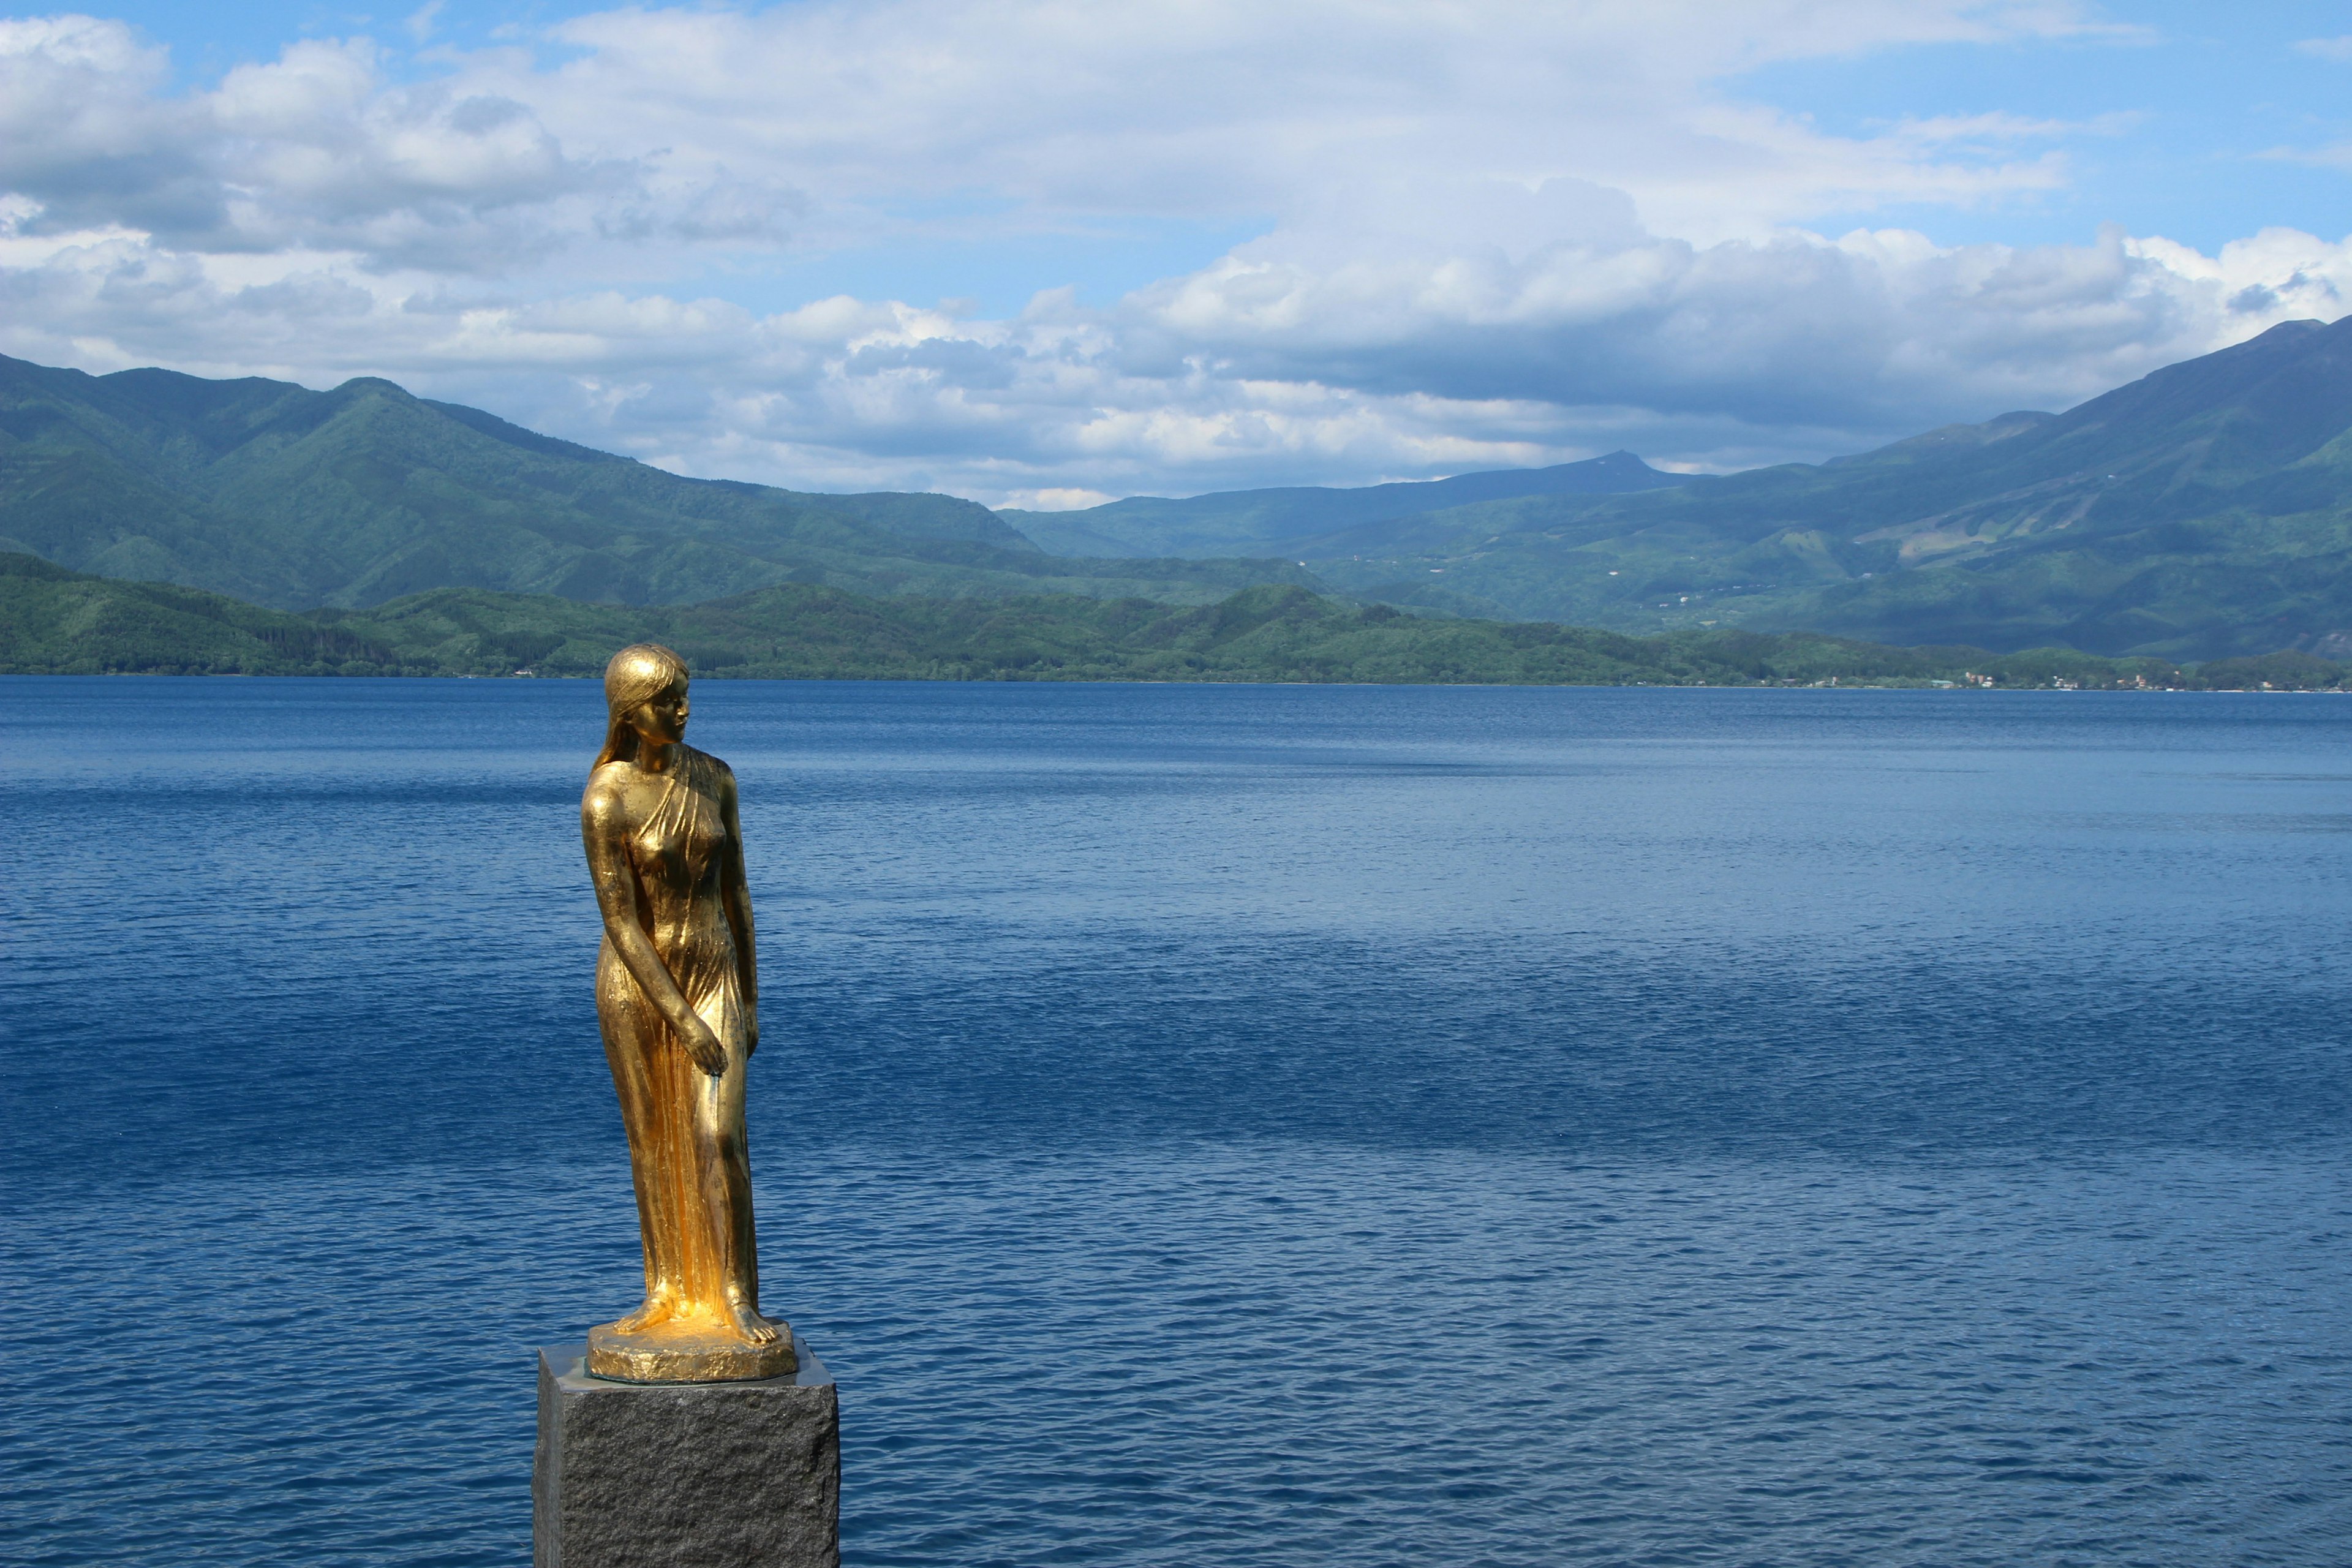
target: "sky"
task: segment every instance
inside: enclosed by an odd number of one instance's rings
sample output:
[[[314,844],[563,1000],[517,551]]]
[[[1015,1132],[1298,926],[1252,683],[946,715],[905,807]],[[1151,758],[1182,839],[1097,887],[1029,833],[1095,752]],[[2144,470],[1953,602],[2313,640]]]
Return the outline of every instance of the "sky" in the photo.
[[[2089,0],[922,0],[609,8],[545,0],[439,0],[378,10],[324,0],[140,3],[0,17],[0,353],[100,374],[153,363],[204,376],[268,375],[321,388],[368,374],[681,473],[822,490],[929,489],[1044,510],[1274,484],[1355,484],[1571,461],[1622,448],[1685,472],[1817,459],[2018,408],[2055,409],[2294,319],[2336,319],[2352,287],[2352,4],[2095,4]]]

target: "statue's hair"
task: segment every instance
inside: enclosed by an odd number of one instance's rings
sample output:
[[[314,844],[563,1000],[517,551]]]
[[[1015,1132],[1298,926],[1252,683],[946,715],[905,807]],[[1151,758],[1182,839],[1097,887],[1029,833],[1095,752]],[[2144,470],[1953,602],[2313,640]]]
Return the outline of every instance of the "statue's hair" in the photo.
[[[640,739],[628,718],[637,708],[676,687],[683,688],[689,679],[686,664],[675,652],[657,644],[641,643],[620,649],[608,663],[603,680],[609,711],[606,739],[593,766],[618,760],[634,761]]]

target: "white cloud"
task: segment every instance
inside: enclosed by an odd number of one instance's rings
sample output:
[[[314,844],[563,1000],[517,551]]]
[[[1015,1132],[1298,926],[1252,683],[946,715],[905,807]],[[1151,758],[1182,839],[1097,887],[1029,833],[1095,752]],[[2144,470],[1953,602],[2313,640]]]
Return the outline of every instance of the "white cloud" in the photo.
[[[2352,63],[2352,36],[2321,38],[2316,37],[2298,41],[2294,47],[2296,51],[2307,56],[2339,63]]]
[[[1029,510],[1050,511],[1083,510],[1104,504],[1118,499],[1108,492],[1066,487],[1050,487],[1043,489],[1008,492],[1000,504]]]
[[[620,158],[652,142],[678,167],[767,159],[812,186],[844,228],[901,226],[886,209],[919,199],[985,189],[1007,205],[1001,220],[1049,225],[1086,213],[1230,214],[1290,210],[1370,168],[1411,180],[1578,177],[1633,192],[1647,222],[1692,238],[1758,233],[1833,205],[1978,197],[2050,184],[2041,159],[1937,158],[1915,132],[1843,139],[1722,95],[1727,76],[1780,61],[1937,42],[2002,42],[2095,30],[2073,6],[1988,5],[1977,0],[1619,0],[1429,3],[1425,0],[1199,0],[1184,6],[1104,6],[1087,0],[887,0],[742,12],[615,12],[564,23],[558,37],[588,53],[548,78],[512,56],[480,68],[501,91],[530,100],[572,147]]]
[[[1740,71],[1927,42],[2000,45],[2100,31],[2077,6],[1957,0],[1308,0],[1122,7],[1065,0],[878,0],[771,9],[618,11],[562,24],[548,61],[519,47],[447,59],[437,75],[404,81],[367,39],[312,40],[174,97],[163,58],[121,24],[77,16],[0,25],[0,349],[48,363],[283,375],[319,384],[372,373],[686,471],[825,488],[930,487],[1044,506],[1104,494],[1387,478],[1569,459],[1629,445],[1656,460],[1713,468],[1847,449],[1946,420],[2064,403],[2294,315],[2340,315],[2352,276],[2345,245],[2272,230],[2212,255],[2117,232],[2084,247],[1941,247],[1909,230],[1810,233],[1818,215],[1888,204],[1991,205],[2063,185],[2068,140],[2124,130],[1988,114],[1900,122],[1846,137],[1736,97]],[[1264,235],[1097,309],[1050,289],[1010,319],[846,295],[778,310],[708,298],[709,278],[828,248],[1053,235],[1128,218],[1221,224],[1264,214]]]
[[[1589,4],[1204,0],[1183,6],[1106,7],[1085,0],[840,0],[767,10],[625,10],[576,18],[553,30],[570,57],[550,64],[518,47],[457,58],[425,86],[389,81],[373,43],[310,39],[185,98],[164,95],[165,60],[123,24],[75,16],[0,25],[0,75],[12,132],[0,179],[79,221],[103,215],[200,244],[318,242],[328,233],[445,270],[498,271],[513,261],[509,247],[415,252],[407,233],[533,203],[548,245],[779,237],[778,209],[805,209],[820,244],[984,229],[1051,233],[1093,217],[1289,214],[1376,169],[1419,190],[1451,182],[1579,180],[1631,192],[1645,222],[1687,238],[1752,237],[1832,205],[1989,198],[2053,184],[2060,164],[2016,147],[2070,129],[1999,116],[1898,126],[1848,139],[1723,95],[1723,78],[1767,63],[1901,45],[2058,36],[2089,27],[2070,7],[1948,0],[1589,0]]]
[[[2254,156],[2265,161],[2304,164],[2315,167],[2352,171],[2352,142],[2339,142],[2316,146],[2278,147],[2264,150]]]
[[[273,63],[236,68],[211,91],[175,99],[162,93],[168,62],[121,23],[70,16],[0,24],[0,187],[38,204],[41,216],[25,226],[68,233],[106,223],[138,229],[176,247],[206,254],[335,246],[384,263],[421,264],[464,271],[495,269],[565,245],[561,203],[616,182],[614,174],[566,157],[525,104],[444,81],[406,88],[384,83],[375,47],[364,40],[298,42]]]
[[[2062,405],[2168,362],[2241,339],[2281,320],[2340,314],[2352,289],[2352,244],[2271,230],[2213,255],[2117,233],[2083,248],[1939,247],[1905,230],[1697,247],[1634,232],[1580,247],[1463,258],[1401,251],[1353,264],[1310,266],[1317,237],[1277,237],[1103,310],[1047,295],[1018,319],[990,321],[842,297],[763,316],[723,301],[609,291],[494,301],[328,254],[207,260],[119,236],[0,241],[0,346],[24,357],[109,369],[161,359],[203,374],[292,374],[318,384],[373,373],[680,470],[832,488],[931,485],[999,502],[1054,504],[1046,491],[1127,493],[1309,479],[1351,479],[1565,460],[1628,445],[1659,460],[1718,468],[1832,451],[2009,407]]]
[[[439,14],[445,9],[446,0],[429,0],[426,4],[407,16],[402,24],[404,31],[416,43],[423,44],[429,40],[436,29]]]

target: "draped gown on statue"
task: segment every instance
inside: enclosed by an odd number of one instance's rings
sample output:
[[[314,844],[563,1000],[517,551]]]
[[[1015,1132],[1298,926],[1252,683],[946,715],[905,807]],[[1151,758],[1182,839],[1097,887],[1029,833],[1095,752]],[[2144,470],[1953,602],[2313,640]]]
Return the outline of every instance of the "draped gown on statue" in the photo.
[[[596,975],[597,1012],[625,1121],[644,1239],[647,1305],[656,1318],[726,1321],[728,1301],[757,1310],[757,1258],[744,1125],[744,1089],[748,1039],[740,970],[721,889],[731,849],[722,805],[726,764],[681,743],[675,764],[659,776],[657,805],[629,828],[625,842],[641,926],[688,1002],[725,1047],[728,1067],[719,1076],[700,1069],[606,939],[601,945]]]

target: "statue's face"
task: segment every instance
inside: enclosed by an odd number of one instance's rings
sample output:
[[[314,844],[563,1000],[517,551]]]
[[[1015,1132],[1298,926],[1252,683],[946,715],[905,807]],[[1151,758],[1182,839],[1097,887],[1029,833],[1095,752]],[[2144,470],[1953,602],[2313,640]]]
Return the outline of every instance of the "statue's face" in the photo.
[[[629,720],[632,728],[646,740],[662,743],[675,743],[683,739],[690,711],[686,684],[681,681],[656,697],[641,705],[631,713]]]

